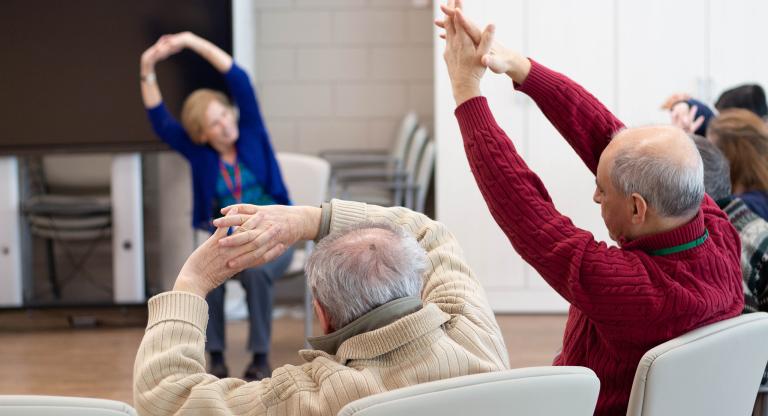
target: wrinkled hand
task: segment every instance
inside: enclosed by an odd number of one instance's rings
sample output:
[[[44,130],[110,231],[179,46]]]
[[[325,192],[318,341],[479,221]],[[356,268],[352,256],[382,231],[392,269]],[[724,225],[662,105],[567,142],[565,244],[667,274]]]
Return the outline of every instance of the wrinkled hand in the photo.
[[[497,41],[493,40],[490,46],[490,51],[481,57],[481,62],[493,72],[499,74],[505,73],[518,83],[523,83],[530,70],[530,61],[522,55],[512,50],[507,48]],[[435,25],[443,29],[446,29],[446,33],[439,34],[441,38],[447,39],[447,33],[446,22],[454,18],[469,36],[474,44],[479,47],[483,33],[477,25],[465,16],[461,8],[463,4],[461,0],[449,1],[447,5],[440,5],[441,9],[446,16],[444,20],[434,20]]]
[[[685,102],[679,102],[673,106],[670,111],[670,119],[672,124],[680,128],[690,134],[695,132],[703,124],[705,120],[704,116],[695,117],[699,107],[695,105],[691,107]]]
[[[486,65],[482,63],[483,56],[490,52],[490,46],[493,40],[494,27],[490,24],[482,34],[480,43],[476,46],[463,27],[458,23],[457,18],[448,16],[445,21],[446,33],[446,46],[444,57],[452,85],[454,97],[458,106],[472,97],[480,96],[480,81],[486,69]]]
[[[227,228],[216,229],[216,232],[190,255],[182,267],[174,286],[174,290],[191,292],[203,297],[235,274],[243,269],[230,266],[230,261],[245,254],[247,249],[243,247],[227,247],[218,242],[227,235]],[[234,210],[230,215],[236,215],[238,211]]]
[[[242,254],[230,260],[226,265],[236,269],[242,269],[257,266],[268,262],[279,256],[288,248],[300,240],[311,240],[316,237],[320,224],[320,208],[315,207],[274,205],[262,206],[243,204],[238,204],[226,208],[221,211],[227,216],[214,220],[215,227],[236,227],[232,235],[219,241],[220,247],[237,248]],[[231,210],[237,210],[234,215]]]

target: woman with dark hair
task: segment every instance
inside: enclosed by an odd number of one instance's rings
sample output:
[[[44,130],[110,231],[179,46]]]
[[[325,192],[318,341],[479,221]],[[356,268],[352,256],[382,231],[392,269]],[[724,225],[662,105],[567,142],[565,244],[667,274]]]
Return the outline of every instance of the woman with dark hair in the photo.
[[[254,90],[247,74],[235,63],[230,55],[210,42],[189,32],[163,36],[141,55],[141,90],[144,105],[155,133],[172,148],[182,154],[190,164],[193,183],[193,227],[199,230],[212,231],[212,221],[225,206],[241,203],[260,205],[278,204],[289,205],[290,201],[259,109]],[[246,290],[250,322],[248,347],[254,358],[243,376],[248,380],[258,380],[271,374],[268,359],[271,334],[272,298],[272,282],[286,271],[294,252],[290,249],[273,261],[258,267],[244,270],[237,278]],[[154,69],[155,64],[186,48],[190,49],[205,59],[224,76],[239,111],[239,118],[226,95],[217,91],[206,89],[195,90],[184,102],[180,123],[171,115],[163,102]],[[206,349],[210,355],[210,372],[219,377],[229,376],[223,353],[225,345],[224,300],[224,284],[206,296],[209,307],[209,321],[206,334]]]
[[[752,112],[744,109],[730,109],[724,111],[710,122],[707,131],[707,138],[717,145],[729,161],[732,187],[733,194],[740,197],[749,207],[764,219],[768,219],[768,128],[761,118]]]
[[[768,114],[768,105],[766,101],[766,97],[765,92],[761,86],[756,84],[745,84],[727,90],[723,92],[715,103],[715,108],[719,111],[724,111],[728,109],[733,109],[737,108],[749,110],[759,117],[765,119]]]

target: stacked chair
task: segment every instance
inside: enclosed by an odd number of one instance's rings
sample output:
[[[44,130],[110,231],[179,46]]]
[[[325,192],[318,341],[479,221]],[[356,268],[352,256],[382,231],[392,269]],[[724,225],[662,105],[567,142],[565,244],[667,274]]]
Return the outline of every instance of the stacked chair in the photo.
[[[29,223],[32,235],[45,239],[49,279],[52,293],[55,299],[60,299],[62,287],[75,277],[83,276],[96,286],[110,292],[110,289],[89,274],[85,267],[97,247],[112,236],[112,211],[110,190],[111,174],[111,156],[100,154],[92,155],[46,155],[30,175],[36,184],[37,191],[23,202],[23,211]],[[60,278],[56,263],[56,249],[60,250],[73,268],[68,275]],[[74,245],[82,245],[86,247],[84,254],[75,255]]]
[[[321,152],[320,156],[328,161],[331,167],[330,196],[387,206],[400,205],[419,211],[423,211],[435,161],[435,147],[425,127],[419,125],[415,112],[410,112],[403,117],[392,150],[360,150],[352,149]]]

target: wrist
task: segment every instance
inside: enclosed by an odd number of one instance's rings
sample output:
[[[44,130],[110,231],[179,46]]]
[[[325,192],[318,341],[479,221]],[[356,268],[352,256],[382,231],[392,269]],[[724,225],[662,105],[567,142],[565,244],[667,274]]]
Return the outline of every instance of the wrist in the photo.
[[[478,85],[471,84],[473,85],[455,85],[453,88],[453,92],[454,98],[456,102],[457,107],[468,100],[481,95],[481,92]]]
[[[205,289],[194,283],[196,279],[192,279],[185,276],[187,275],[179,275],[173,287],[172,291],[180,291],[194,294],[199,296],[205,299],[210,291]]]
[[[155,70],[155,67],[154,62],[142,62],[140,68],[140,75],[143,77],[147,76],[150,74],[154,74]]]
[[[314,240],[317,238],[321,224],[321,216],[322,212],[321,208],[317,207],[306,206],[302,208],[303,225],[302,240],[308,240],[306,241]]]
[[[517,54],[513,54],[506,58],[507,64],[510,69],[506,73],[512,80],[518,84],[522,84],[527,77],[531,69],[531,63],[529,59],[523,56]]]

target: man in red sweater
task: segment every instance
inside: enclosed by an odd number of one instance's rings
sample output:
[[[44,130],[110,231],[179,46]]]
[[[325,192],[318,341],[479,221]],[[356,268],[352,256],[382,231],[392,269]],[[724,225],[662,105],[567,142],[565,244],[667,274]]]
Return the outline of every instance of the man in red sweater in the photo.
[[[575,365],[593,368],[602,383],[596,411],[598,415],[625,415],[636,367],[643,354],[657,345],[703,325],[739,315],[743,307],[739,258],[740,238],[726,216],[704,192],[702,162],[693,143],[682,130],[669,126],[628,129],[596,99],[572,80],[493,42],[493,25],[481,32],[449,4],[444,22],[435,22],[446,29],[445,58],[457,105],[456,113],[469,164],[490,211],[517,251],[571,306],[560,355],[555,358],[554,365]],[[596,176],[595,202],[600,204],[606,226],[619,248],[596,240],[590,232],[575,227],[569,218],[557,211],[539,177],[530,170],[495,120],[478,86],[486,68],[511,76],[517,89],[529,95]]]

